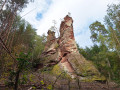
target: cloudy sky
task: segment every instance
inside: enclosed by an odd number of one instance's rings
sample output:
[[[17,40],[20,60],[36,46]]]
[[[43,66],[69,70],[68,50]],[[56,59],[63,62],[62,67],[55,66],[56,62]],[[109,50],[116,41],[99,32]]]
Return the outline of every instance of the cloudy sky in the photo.
[[[107,7],[108,3],[109,5],[114,3],[116,4],[120,1],[118,0],[34,0],[34,3],[29,3],[27,7],[28,8],[25,8],[21,14],[21,16],[25,16],[23,18],[30,23],[33,27],[37,29],[37,34],[39,35],[46,34],[47,36],[47,32],[50,27],[54,25],[53,22],[54,19],[57,23],[56,26],[59,31],[59,29],[61,20],[70,12],[72,17],[74,21],[73,25],[74,29],[74,33],[76,41],[79,45],[79,46],[84,48],[84,47],[88,46],[89,47],[94,44],[92,42],[90,39],[90,34],[89,25],[95,21],[97,20],[102,22],[103,24],[104,22],[104,20],[103,19],[106,14]]]

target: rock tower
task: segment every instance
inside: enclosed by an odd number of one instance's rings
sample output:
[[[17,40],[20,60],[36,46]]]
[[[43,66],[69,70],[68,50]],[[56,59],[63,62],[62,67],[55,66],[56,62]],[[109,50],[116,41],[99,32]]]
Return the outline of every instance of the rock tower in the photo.
[[[68,16],[65,16],[63,21],[61,23],[59,31],[60,32],[60,36],[57,38],[55,38],[55,32],[50,30],[48,32],[47,41],[44,52],[43,52],[45,56],[46,56],[48,61],[52,60],[55,61],[59,61],[58,66],[69,75],[72,77],[70,78],[76,78],[74,77],[79,76],[82,81],[83,77],[89,79],[96,80],[100,80],[104,78],[101,78],[100,74],[96,68],[95,67],[93,63],[85,59],[79,52],[77,48],[77,47],[74,36],[73,27],[73,21],[72,17],[71,17],[67,15]],[[56,68],[55,66],[54,68]]]

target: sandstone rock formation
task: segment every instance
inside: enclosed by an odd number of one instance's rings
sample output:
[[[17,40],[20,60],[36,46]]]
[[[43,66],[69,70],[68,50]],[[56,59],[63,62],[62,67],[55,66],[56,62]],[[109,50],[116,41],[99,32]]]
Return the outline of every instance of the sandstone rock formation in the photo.
[[[55,32],[50,30],[49,30],[47,34],[48,34],[47,38],[47,42],[45,46],[45,49],[44,50],[47,55],[48,55],[48,52],[50,54],[51,52],[51,54],[56,52],[56,49],[54,48],[54,44],[58,43],[56,42],[57,40],[55,37]]]
[[[79,76],[82,81],[82,77],[86,77],[91,79],[91,78],[95,80],[101,79],[100,74],[93,64],[93,63],[85,59],[79,52],[77,48],[77,47],[74,36],[73,27],[73,19],[67,15],[61,23],[60,28],[60,37],[56,38],[55,37],[55,32],[50,30],[48,32],[47,40],[47,44],[46,44],[44,52],[43,52],[45,56],[46,56],[48,61],[51,60],[58,61],[59,63],[58,62],[58,67],[59,67],[69,75],[73,78],[76,78],[74,77]],[[54,68],[56,68],[55,66]]]

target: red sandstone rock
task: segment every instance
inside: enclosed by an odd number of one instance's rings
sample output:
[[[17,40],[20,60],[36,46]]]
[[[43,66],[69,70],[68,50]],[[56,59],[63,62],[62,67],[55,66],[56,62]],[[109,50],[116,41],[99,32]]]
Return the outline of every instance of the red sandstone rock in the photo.
[[[79,75],[82,74],[87,73],[89,75],[95,75],[99,77],[100,79],[99,74],[100,74],[97,69],[96,69],[92,63],[93,62],[88,61],[80,54],[79,53],[78,49],[77,51],[77,46],[75,41],[73,29],[73,19],[67,15],[64,19],[65,20],[61,22],[60,29],[60,36],[57,40],[54,35],[55,35],[55,33],[51,31],[48,31],[48,35],[47,39],[48,39],[45,50],[45,52],[49,52],[45,54],[51,54],[51,58],[50,56],[49,59],[53,58],[52,54],[53,56],[54,54],[54,60],[60,61],[59,65],[60,65],[63,70],[67,72],[70,76],[74,78],[75,77],[76,77],[78,73]],[[50,53],[53,52],[55,53]]]

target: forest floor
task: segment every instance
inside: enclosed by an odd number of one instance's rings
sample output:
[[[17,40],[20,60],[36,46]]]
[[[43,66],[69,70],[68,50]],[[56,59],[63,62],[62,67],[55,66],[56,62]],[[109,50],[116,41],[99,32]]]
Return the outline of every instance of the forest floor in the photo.
[[[58,86],[53,88],[55,89],[54,90],[120,90],[120,86],[119,88],[115,87],[113,86],[115,85],[109,85],[109,86],[105,84],[98,83],[96,82],[97,83],[93,82],[95,83],[89,82],[80,82],[80,89],[79,88],[77,84],[78,83],[73,82],[72,81],[70,85],[67,84],[69,83],[65,84],[66,83],[60,84],[59,88]],[[32,89],[32,86],[30,85],[24,85],[20,86],[21,87],[17,90],[51,90],[46,88],[42,89],[40,88]],[[9,88],[8,88],[3,85],[4,86],[0,86],[0,90],[13,90]]]
[[[18,90],[120,90],[120,85],[118,88],[118,85],[113,82],[105,83],[107,82],[100,82],[96,81],[92,82],[83,82],[79,81],[79,82],[76,80],[70,80],[63,77],[59,77],[52,74],[45,73],[41,74],[42,73],[38,71],[36,72],[31,73],[33,74],[29,74],[29,78],[30,77],[32,78],[32,82],[31,80],[28,80],[28,83],[23,85],[20,85]],[[0,90],[14,90],[7,87],[3,84],[0,84]],[[48,88],[49,85],[54,86],[54,89],[52,89]],[[41,82],[42,80],[43,81],[42,83],[44,84],[41,84]]]

